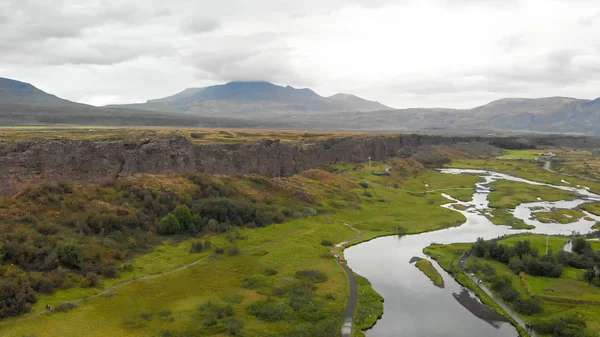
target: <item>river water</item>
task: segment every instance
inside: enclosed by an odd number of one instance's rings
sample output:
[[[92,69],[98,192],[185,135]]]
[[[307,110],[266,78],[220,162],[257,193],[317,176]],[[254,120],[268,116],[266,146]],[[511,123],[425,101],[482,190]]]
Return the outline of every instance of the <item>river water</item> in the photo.
[[[365,333],[369,337],[443,337],[451,336],[472,337],[518,337],[517,329],[501,318],[480,314],[488,310],[478,301],[474,295],[459,284],[434,261],[431,261],[444,279],[445,285],[443,289],[434,286],[428,278],[409,261],[414,256],[427,258],[421,250],[432,243],[441,243],[474,242],[479,237],[486,239],[525,231],[492,224],[484,214],[488,205],[487,198],[490,192],[490,183],[500,179],[516,181],[536,185],[543,185],[578,193],[582,198],[572,201],[546,202],[542,201],[518,205],[514,211],[514,216],[537,228],[529,231],[534,233],[557,234],[587,233],[600,218],[586,212],[586,216],[593,220],[583,219],[571,224],[543,224],[531,218],[532,207],[548,209],[559,208],[572,208],[591,200],[600,200],[600,196],[592,193],[586,187],[557,186],[535,182],[496,172],[480,170],[442,169],[441,173],[452,174],[473,174],[483,177],[484,181],[476,184],[476,191],[471,202],[460,202],[444,194],[451,202],[441,207],[452,208],[451,204],[459,204],[469,207],[464,211],[454,210],[463,214],[467,220],[461,226],[420,234],[400,237],[392,236],[379,238],[345,249],[344,254],[350,267],[357,273],[369,279],[374,289],[384,297],[384,314],[374,327]]]

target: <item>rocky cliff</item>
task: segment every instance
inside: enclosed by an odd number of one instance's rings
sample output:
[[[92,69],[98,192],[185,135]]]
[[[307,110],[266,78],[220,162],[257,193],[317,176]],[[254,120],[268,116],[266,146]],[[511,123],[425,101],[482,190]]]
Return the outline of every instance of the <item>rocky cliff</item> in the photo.
[[[25,141],[0,143],[0,195],[13,195],[25,189],[45,182],[52,183],[65,182],[79,184],[112,182],[118,178],[140,173],[159,174],[180,174],[200,171],[217,174],[254,173],[269,176],[289,176],[313,168],[338,161],[355,162],[365,161],[370,157],[375,161],[397,155],[399,151],[406,155],[419,155],[425,147],[438,144],[456,144],[467,141],[472,142],[478,140],[465,138],[413,135],[334,138],[309,144],[289,143],[276,140],[266,140],[244,144],[194,144],[182,136],[155,136],[148,139],[132,139],[95,141],[89,140],[64,140],[30,139]],[[489,151],[493,147],[480,143],[481,151]]]

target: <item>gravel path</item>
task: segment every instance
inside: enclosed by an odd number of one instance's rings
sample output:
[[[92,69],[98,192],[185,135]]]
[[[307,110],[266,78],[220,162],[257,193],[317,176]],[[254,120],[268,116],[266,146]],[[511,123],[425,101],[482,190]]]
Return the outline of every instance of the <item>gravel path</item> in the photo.
[[[528,332],[531,337],[537,337],[538,335],[533,331],[527,329],[524,321],[515,313],[500,299],[489,290],[485,285],[478,283],[478,279],[476,277],[472,276],[463,269],[464,266],[470,255],[464,254],[459,263],[462,272],[468,277],[483,291],[491,298],[516,322],[524,329]]]

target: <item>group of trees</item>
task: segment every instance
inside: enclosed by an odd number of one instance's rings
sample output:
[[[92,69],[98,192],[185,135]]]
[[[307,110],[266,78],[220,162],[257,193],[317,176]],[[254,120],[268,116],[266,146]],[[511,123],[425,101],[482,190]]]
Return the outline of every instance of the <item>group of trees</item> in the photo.
[[[521,272],[525,272],[531,275],[551,277],[557,278],[561,276],[564,267],[559,262],[557,257],[552,254],[540,257],[537,249],[532,248],[530,240],[520,241],[513,247],[504,244],[500,244],[495,241],[485,241],[480,237],[473,246],[472,249],[473,254],[478,257],[483,257],[501,262],[508,265],[515,274],[519,274]]]

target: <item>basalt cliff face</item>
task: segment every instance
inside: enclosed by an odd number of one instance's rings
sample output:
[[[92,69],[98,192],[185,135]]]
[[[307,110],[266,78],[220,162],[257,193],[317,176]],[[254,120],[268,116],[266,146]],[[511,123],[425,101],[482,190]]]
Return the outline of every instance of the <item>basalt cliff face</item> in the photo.
[[[0,143],[0,195],[13,195],[33,186],[43,183],[57,183],[62,182],[79,184],[106,183],[119,178],[141,173],[162,175],[201,172],[220,174],[253,173],[268,176],[289,176],[308,169],[339,161],[354,162],[365,162],[370,156],[372,160],[380,160],[398,155],[420,157],[419,161],[435,163],[438,157],[428,150],[436,146],[448,146],[466,153],[479,154],[492,151],[493,147],[484,143],[485,139],[415,135],[333,138],[308,144],[286,143],[275,140],[266,140],[245,144],[194,144],[182,136],[155,136],[148,139],[98,140],[63,140],[33,139],[17,142]]]

